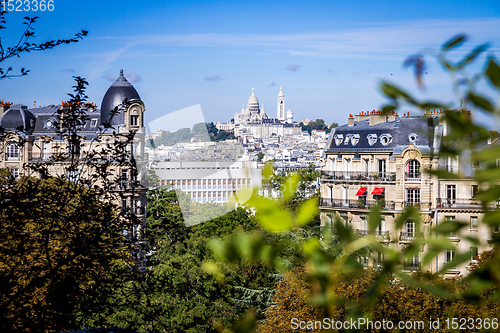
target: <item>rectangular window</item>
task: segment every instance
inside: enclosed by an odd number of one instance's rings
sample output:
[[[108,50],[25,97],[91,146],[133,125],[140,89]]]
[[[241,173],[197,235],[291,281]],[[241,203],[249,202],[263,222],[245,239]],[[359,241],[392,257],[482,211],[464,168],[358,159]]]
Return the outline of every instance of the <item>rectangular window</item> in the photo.
[[[455,222],[455,216],[445,216],[445,222]],[[456,233],[454,232],[450,232],[449,237],[456,237]]]
[[[472,185],[471,188],[471,198],[475,198],[478,192],[478,185]]]
[[[349,204],[349,196],[348,192],[349,188],[346,186],[342,186],[342,200],[343,206],[348,206]]]
[[[71,182],[78,182],[79,178],[79,171],[77,170],[67,170],[66,175],[66,179]]]
[[[406,189],[406,201],[408,205],[420,205],[420,189]]]
[[[125,213],[126,213],[127,207],[127,200],[126,198],[122,198],[122,212]]]
[[[363,159],[363,171],[365,175],[368,175],[369,171],[369,159]]]
[[[418,252],[417,254],[410,258],[405,261],[404,265],[404,269],[407,270],[412,271],[416,271],[420,269],[420,255]]]
[[[42,160],[47,161],[45,160],[49,160],[51,156],[50,152],[51,148],[50,150],[51,143],[49,142],[44,142],[46,141],[42,142]]]
[[[98,119],[97,118],[93,118],[92,120],[91,118],[91,127],[97,127],[97,123]]]
[[[366,216],[360,216],[361,224],[361,229],[359,230],[362,236],[363,236],[367,235],[368,229],[367,219]]]
[[[455,256],[455,250],[446,250],[445,253],[445,264],[446,264],[452,261]]]
[[[456,158],[452,157],[448,157],[446,161],[445,162],[445,167],[446,171],[450,172],[451,173],[457,172],[457,162]]]
[[[7,157],[7,161],[19,161],[19,147],[17,143],[13,142],[12,142],[7,145],[6,150]]]
[[[385,234],[385,217],[383,216],[381,216],[381,221],[377,228],[377,234],[381,235]]]
[[[446,201],[448,205],[454,205],[456,202],[456,185],[446,185]]]
[[[140,116],[136,115],[131,115],[130,120],[131,120],[130,122],[131,126],[138,126],[138,117]]]
[[[386,167],[386,160],[384,159],[379,159],[378,162],[378,173],[380,177],[385,177]]]
[[[128,174],[127,170],[122,170],[121,183],[121,184],[123,187],[126,186],[128,179]]]
[[[344,160],[344,165],[345,179],[350,179],[352,167],[352,160],[347,158],[345,159]]]
[[[470,261],[477,261],[478,259],[478,247],[470,247],[470,252],[471,256]]]
[[[475,230],[479,229],[478,228],[478,217],[476,216],[471,216],[470,219],[470,229]]]
[[[13,177],[17,179],[19,178],[20,174],[19,169],[17,168],[11,168],[10,170],[12,174]]]
[[[406,235],[405,236],[409,238],[414,238],[415,236],[415,222],[413,221],[406,221],[404,230],[405,230]]]

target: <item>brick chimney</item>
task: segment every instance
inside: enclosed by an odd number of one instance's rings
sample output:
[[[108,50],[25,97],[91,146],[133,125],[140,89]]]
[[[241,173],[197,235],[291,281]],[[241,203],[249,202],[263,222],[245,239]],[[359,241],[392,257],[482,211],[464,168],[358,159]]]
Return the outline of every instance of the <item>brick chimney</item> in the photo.
[[[13,103],[4,102],[3,99],[0,103],[0,117],[8,110]]]
[[[348,126],[350,127],[354,126],[354,120],[355,120],[352,114],[350,114],[348,120]]]
[[[369,125],[370,126],[372,126],[381,123],[386,122],[388,118],[388,115],[384,113],[383,113],[379,110],[374,110],[370,112]]]

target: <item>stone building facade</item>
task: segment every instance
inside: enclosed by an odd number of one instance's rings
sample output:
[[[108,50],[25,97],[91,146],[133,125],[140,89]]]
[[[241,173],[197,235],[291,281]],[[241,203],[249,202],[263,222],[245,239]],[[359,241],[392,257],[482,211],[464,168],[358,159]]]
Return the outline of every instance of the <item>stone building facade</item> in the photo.
[[[146,206],[145,167],[148,159],[144,152],[145,135],[144,118],[145,106],[136,90],[125,78],[122,70],[117,80],[109,87],[102,100],[101,107],[91,103],[82,104],[78,106],[82,113],[73,132],[74,136],[63,129],[71,121],[64,118],[65,114],[62,110],[75,106],[65,102],[59,105],[29,108],[22,104],[0,103],[0,126],[3,130],[0,142],[0,168],[8,168],[15,177],[25,176],[44,177],[56,176],[86,186],[107,186],[123,213],[132,212],[137,216],[138,223],[129,230],[123,231],[136,240],[138,245],[134,254],[140,268],[145,264],[144,254],[140,249],[141,241],[141,230],[145,227],[146,221],[145,210]],[[109,165],[107,177],[97,176],[103,165]]]
[[[324,152],[325,163],[322,171],[320,209],[323,224],[333,221],[335,214],[363,235],[367,233],[367,217],[372,206],[377,205],[381,208],[382,221],[376,231],[382,242],[387,246],[402,250],[419,234],[425,238],[436,237],[429,232],[431,228],[447,220],[466,221],[470,227],[458,234],[450,234],[449,240],[456,245],[456,249],[447,250],[423,268],[421,264],[423,256],[428,249],[427,245],[423,246],[420,253],[405,262],[403,269],[410,271],[419,270],[437,272],[459,252],[470,251],[472,262],[479,252],[489,249],[488,246],[477,247],[467,241],[466,236],[478,236],[483,240],[490,240],[494,231],[482,222],[483,210],[480,202],[473,198],[479,187],[471,178],[474,170],[470,161],[465,158],[459,161],[448,158],[438,158],[441,145],[441,139],[446,131],[446,124],[440,121],[439,114],[427,114],[421,117],[400,116],[396,114],[383,114],[376,110],[349,117],[348,124],[339,127],[332,131]],[[406,220],[402,228],[396,228],[396,220],[409,204],[419,209],[422,223],[419,227],[414,221]],[[461,179],[449,180],[430,175],[422,170],[442,168],[462,175]],[[370,257],[362,258],[364,264],[374,264],[383,259],[382,254],[375,253]],[[466,274],[466,264],[446,272],[449,275]],[[498,144],[498,138],[494,138],[489,144]]]

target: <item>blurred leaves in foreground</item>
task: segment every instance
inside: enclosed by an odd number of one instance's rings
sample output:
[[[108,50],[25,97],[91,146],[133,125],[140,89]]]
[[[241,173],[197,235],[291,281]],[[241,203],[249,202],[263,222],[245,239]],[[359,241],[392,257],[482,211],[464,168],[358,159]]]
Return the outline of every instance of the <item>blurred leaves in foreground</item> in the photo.
[[[244,262],[261,262],[284,273],[284,278],[279,285],[274,301],[278,305],[266,311],[266,321],[257,329],[262,332],[288,332],[291,328],[291,319],[318,320],[333,318],[341,321],[363,317],[372,319],[401,320],[423,320],[428,322],[430,318],[490,318],[499,316],[500,255],[496,250],[499,240],[496,236],[489,243],[494,249],[478,267],[472,267],[468,277],[444,280],[439,274],[419,273],[409,274],[402,270],[405,261],[418,252],[425,243],[429,247],[423,258],[424,265],[454,246],[448,239],[450,232],[460,232],[467,224],[456,222],[444,223],[429,231],[433,238],[416,237],[402,252],[381,244],[373,232],[380,221],[380,213],[376,205],[370,214],[368,236],[362,237],[332,215],[333,225],[325,224],[318,234],[305,238],[296,237],[285,243],[267,243],[263,233],[250,233],[240,232],[236,237],[211,241],[211,247],[218,261],[238,265]],[[441,120],[448,124],[448,133],[443,139],[443,156],[460,157],[471,156],[472,162],[482,167],[473,177],[480,189],[476,199],[481,201],[484,212],[484,221],[494,229],[500,227],[500,210],[490,208],[500,199],[499,147],[485,145],[491,138],[490,130],[473,121],[467,112],[445,112]],[[460,35],[445,43],[435,58],[450,73],[457,98],[481,112],[497,120],[500,116],[498,97],[500,85],[500,65],[491,55],[487,58],[484,72],[471,77],[465,69],[488,48],[487,44],[478,46],[456,63],[449,60],[450,54],[466,41],[466,36]],[[312,220],[317,208],[316,198],[305,200],[296,211],[288,209],[282,204],[293,196],[299,180],[298,174],[293,174],[284,180],[281,198],[277,200],[260,197],[257,192],[245,195],[250,197],[246,204],[266,232],[294,234]],[[380,85],[381,92],[390,100],[382,111],[391,112],[403,106],[411,106],[423,114],[433,108],[449,109],[448,104],[434,101],[419,101],[405,90],[384,80]],[[365,269],[358,259],[376,251],[382,253],[384,258],[375,269]],[[424,55],[408,59],[406,66],[415,66],[417,84],[423,88],[422,70],[425,66]],[[398,217],[395,227],[400,228],[409,217],[420,224],[420,215],[417,209],[409,208]],[[495,91],[497,102],[491,101],[487,95],[475,89],[481,80],[486,81]],[[293,248],[303,260],[293,265],[283,257],[284,245]],[[441,273],[452,267],[468,262],[471,254],[467,253],[457,253],[454,259],[444,267]],[[447,179],[460,179],[461,175],[445,170],[431,170],[434,175]],[[484,244],[487,240],[477,237],[466,237],[471,244]],[[224,271],[212,269],[211,273],[223,280]],[[247,330],[239,328],[223,332],[243,332]],[[271,173],[266,171],[263,176],[270,177]],[[216,263],[211,262],[210,267],[216,267]]]

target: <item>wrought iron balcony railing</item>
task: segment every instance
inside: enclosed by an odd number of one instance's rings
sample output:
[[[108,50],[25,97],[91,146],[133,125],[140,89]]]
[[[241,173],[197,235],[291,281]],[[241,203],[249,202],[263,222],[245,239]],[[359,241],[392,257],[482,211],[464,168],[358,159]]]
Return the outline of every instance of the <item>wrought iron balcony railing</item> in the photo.
[[[378,172],[372,173],[360,171],[321,171],[321,178],[324,180],[349,181],[396,181],[396,172]]]
[[[481,208],[481,202],[475,199],[455,199],[441,198],[437,198],[436,201],[436,208]]]
[[[412,206],[419,209],[421,205],[421,202],[419,201],[405,201],[404,203],[403,201],[403,206]]]
[[[358,233],[362,236],[366,236],[368,235],[368,231],[365,229],[356,229]]]
[[[390,235],[389,231],[381,230],[376,229],[376,235],[382,239],[382,240],[387,241],[390,239]]]
[[[320,198],[320,206],[329,207],[339,208],[360,209],[369,209],[378,204],[381,210],[395,210],[395,204],[393,201],[377,200],[348,200],[338,199]]]
[[[97,153],[85,154],[72,154],[61,152],[50,152],[46,153],[28,153],[28,163],[59,163],[82,162],[93,162],[100,163],[114,161],[112,162],[129,161],[131,155],[127,154],[105,155]],[[139,158],[138,156],[133,158]]]
[[[417,236],[423,237],[423,234],[419,232],[415,231],[413,232],[400,232],[399,241],[406,242],[404,241],[408,241],[409,242],[414,240]]]
[[[405,180],[408,181],[413,181],[417,182],[421,181],[421,173],[413,173],[405,172]]]
[[[408,262],[404,262],[403,269],[409,271],[416,271],[420,270],[421,264],[419,261],[406,261]]]

